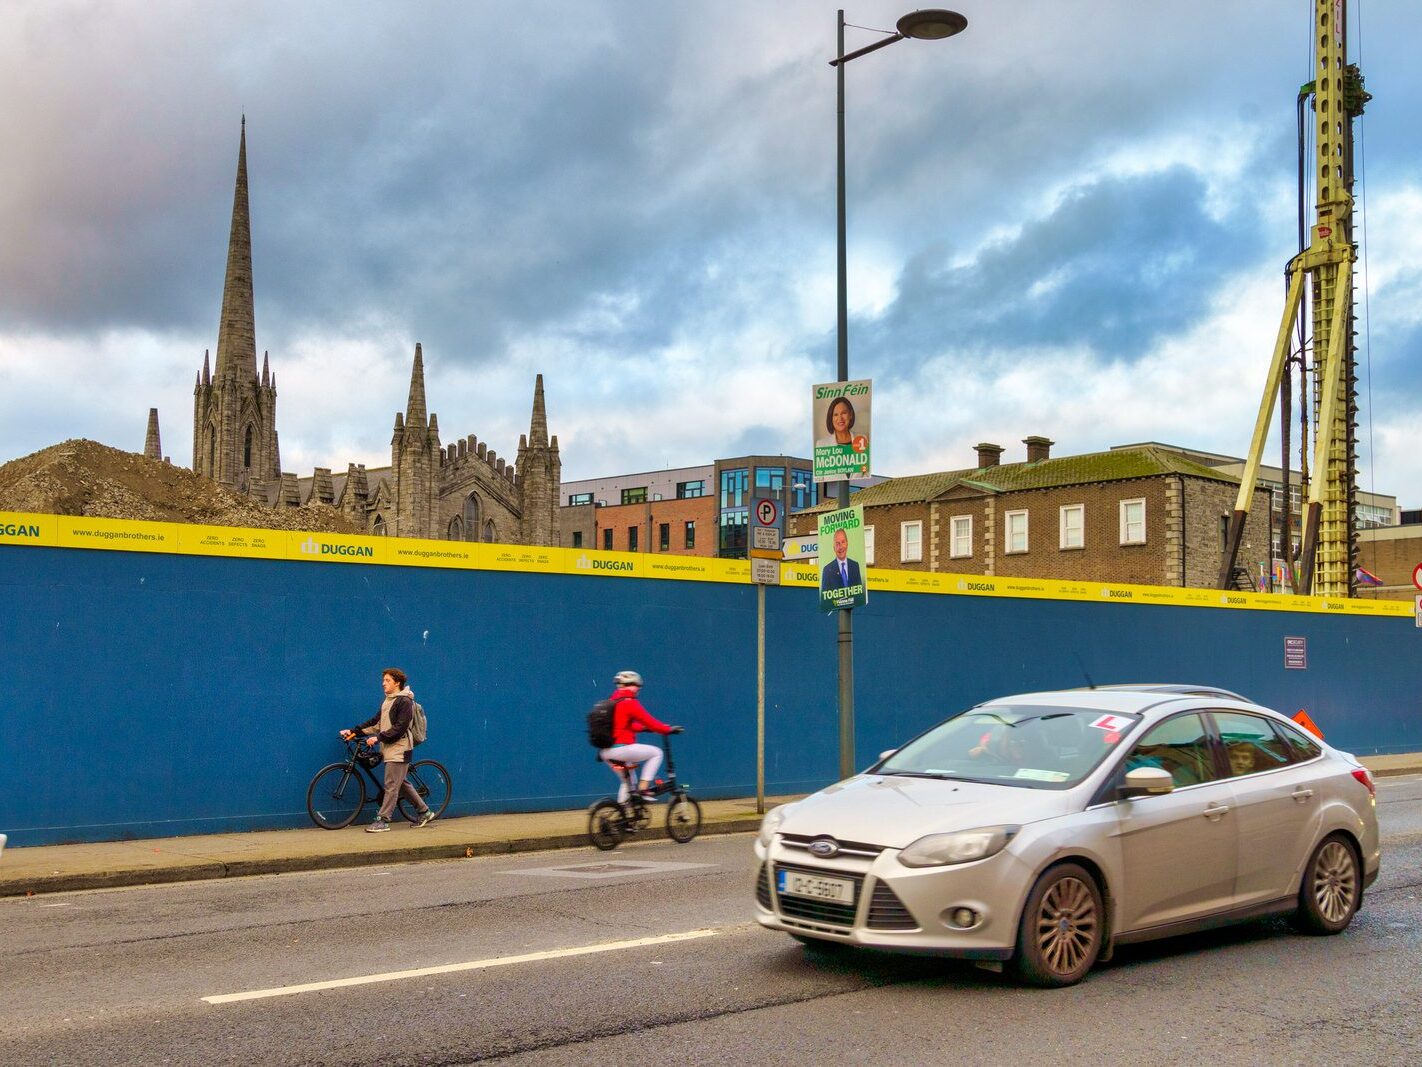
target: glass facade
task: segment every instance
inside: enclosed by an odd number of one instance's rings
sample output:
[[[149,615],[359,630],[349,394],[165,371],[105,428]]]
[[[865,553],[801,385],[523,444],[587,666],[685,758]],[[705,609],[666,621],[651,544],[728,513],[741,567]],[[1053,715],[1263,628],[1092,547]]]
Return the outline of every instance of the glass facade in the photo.
[[[791,469],[791,494],[789,504],[791,511],[798,511],[815,506],[818,502],[817,487],[812,478],[811,470]]]
[[[747,549],[747,534],[749,519],[749,508],[741,508],[723,512],[721,517],[720,532],[720,553],[724,556],[744,557]]]
[[[750,482],[748,468],[723,471],[721,475],[720,498],[721,509],[748,507],[749,503],[748,493]]]

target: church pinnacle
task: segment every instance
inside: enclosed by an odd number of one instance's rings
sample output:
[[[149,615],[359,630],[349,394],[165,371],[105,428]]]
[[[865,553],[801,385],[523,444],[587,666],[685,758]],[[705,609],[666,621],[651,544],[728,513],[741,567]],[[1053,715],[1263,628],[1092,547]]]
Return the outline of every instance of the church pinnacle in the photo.
[[[546,448],[549,443],[545,406],[543,378],[540,372],[536,377],[535,390],[530,431],[529,446],[536,448]]]
[[[417,342],[415,350],[404,426],[424,429],[427,424],[425,388],[421,345]]]

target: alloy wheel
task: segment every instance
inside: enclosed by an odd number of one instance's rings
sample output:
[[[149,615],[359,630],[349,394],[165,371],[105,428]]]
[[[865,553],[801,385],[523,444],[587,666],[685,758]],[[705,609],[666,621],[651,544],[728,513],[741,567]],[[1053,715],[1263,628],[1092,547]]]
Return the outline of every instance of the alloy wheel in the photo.
[[[1093,952],[1099,933],[1100,918],[1093,893],[1085,883],[1074,877],[1066,877],[1054,883],[1043,897],[1036,921],[1037,942],[1043,962],[1054,972],[1061,975],[1069,974],[1080,968]]]
[[[1349,916],[1355,904],[1357,889],[1357,870],[1352,853],[1342,841],[1331,840],[1320,850],[1313,868],[1312,881],[1312,892],[1319,913],[1331,923],[1341,922]]]

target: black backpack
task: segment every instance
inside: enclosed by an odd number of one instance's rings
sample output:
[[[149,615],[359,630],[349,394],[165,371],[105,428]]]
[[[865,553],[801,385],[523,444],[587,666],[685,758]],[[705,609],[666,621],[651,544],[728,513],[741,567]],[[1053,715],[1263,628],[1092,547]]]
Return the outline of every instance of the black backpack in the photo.
[[[612,747],[614,742],[613,731],[615,708],[620,701],[608,698],[597,702],[587,715],[587,729],[589,743],[595,748],[600,750]]]

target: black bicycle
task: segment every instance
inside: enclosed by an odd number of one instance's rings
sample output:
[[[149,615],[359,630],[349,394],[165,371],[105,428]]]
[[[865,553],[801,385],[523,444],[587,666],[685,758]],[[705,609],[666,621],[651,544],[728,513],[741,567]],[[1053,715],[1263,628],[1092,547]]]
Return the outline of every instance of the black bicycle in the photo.
[[[379,753],[364,743],[366,739],[358,735],[343,741],[347,751],[345,760],[322,767],[311,780],[307,795],[307,811],[315,824],[326,829],[340,829],[351,825],[367,802],[374,802],[378,807],[383,799],[383,785],[376,777],[372,769],[382,761]],[[436,816],[442,815],[452,796],[451,778],[445,767],[436,761],[427,759],[413,762],[408,769],[406,779]],[[401,816],[411,823],[416,822],[420,813],[402,792],[396,806]]]
[[[629,799],[621,803],[609,796],[594,803],[589,810],[589,839],[598,850],[611,851],[626,838],[642,831],[650,824],[653,801],[637,793],[636,765],[610,760],[610,765],[626,783],[629,791]],[[666,758],[665,779],[656,782],[654,790],[655,796],[670,795],[671,799],[667,809],[666,834],[677,843],[688,843],[700,832],[702,818],[700,805],[688,792],[689,787],[677,781],[671,746],[670,735],[662,735]]]

